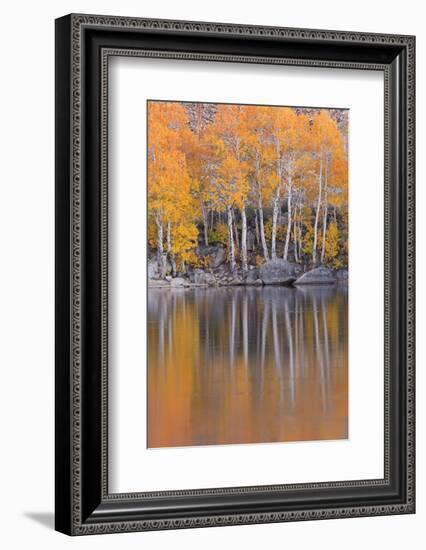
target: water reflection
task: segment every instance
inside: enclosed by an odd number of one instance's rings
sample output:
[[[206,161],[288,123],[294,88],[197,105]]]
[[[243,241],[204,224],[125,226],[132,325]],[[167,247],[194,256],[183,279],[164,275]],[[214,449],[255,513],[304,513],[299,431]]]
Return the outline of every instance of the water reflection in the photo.
[[[347,438],[348,381],[348,358],[347,287],[331,287],[291,288],[281,287],[168,290],[150,289],[148,299],[148,447],[165,447],[195,445],[271,442]]]

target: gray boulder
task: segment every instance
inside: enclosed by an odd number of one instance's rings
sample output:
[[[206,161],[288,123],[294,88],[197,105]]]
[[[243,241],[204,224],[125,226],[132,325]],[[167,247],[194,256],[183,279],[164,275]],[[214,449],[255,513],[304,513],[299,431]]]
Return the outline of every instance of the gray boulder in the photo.
[[[196,269],[189,273],[189,278],[190,282],[196,285],[205,285],[214,286],[216,283],[216,279],[211,273],[203,271],[202,269]]]
[[[204,278],[205,284],[207,284],[209,286],[215,286],[216,284],[216,278],[210,273],[205,273],[205,277]]]
[[[282,259],[278,259],[274,260],[271,260],[262,265],[259,269],[259,278],[265,285],[289,285],[295,281],[303,271],[301,266],[292,263]]]
[[[341,269],[337,271],[336,276],[336,277],[338,281],[347,281],[349,277],[349,275],[348,271],[349,270]]]
[[[165,255],[165,262],[166,274],[171,277],[172,273],[173,270],[172,265],[169,259],[168,260],[166,253]]]
[[[229,278],[227,284],[231,286],[239,286],[243,284],[243,278],[237,274],[235,274],[235,275]]]
[[[160,272],[158,264],[158,258],[149,258],[147,265],[148,279],[157,279],[161,278],[160,276]],[[164,259],[165,275],[171,275],[172,271],[172,265],[168,259],[166,254],[163,255]]]
[[[212,254],[209,255],[209,266],[214,269],[218,267],[223,264],[226,260],[226,255],[227,257],[226,250],[222,247],[217,247],[216,251]]]
[[[147,268],[148,276],[149,279],[155,279],[159,278],[159,275],[158,264],[156,260],[152,259],[148,260]]]
[[[196,255],[200,257],[207,258],[208,264],[209,267],[214,269],[218,267],[224,263],[226,259],[226,250],[221,246],[198,246],[196,250]]]
[[[188,276],[191,283],[196,284],[202,284],[204,279],[204,271],[200,269],[195,269],[189,272],[188,271]]]
[[[335,284],[336,280],[332,271],[325,267],[319,267],[311,270],[305,273],[294,282],[295,285],[314,285]]]
[[[245,282],[246,285],[253,285],[262,284],[262,282],[259,277],[259,271],[258,267],[253,269],[249,270],[246,277]]]

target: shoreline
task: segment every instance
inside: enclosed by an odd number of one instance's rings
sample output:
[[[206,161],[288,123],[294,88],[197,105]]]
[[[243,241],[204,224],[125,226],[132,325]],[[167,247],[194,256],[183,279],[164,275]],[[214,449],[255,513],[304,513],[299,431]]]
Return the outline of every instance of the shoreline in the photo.
[[[218,284],[214,285],[193,283],[189,282],[181,285],[173,285],[168,281],[155,280],[156,284],[152,284],[152,280],[147,283],[148,290],[156,289],[161,290],[182,290],[202,288],[205,289],[209,288],[213,289],[226,288],[253,288],[257,289],[270,288],[283,288],[303,290],[305,288],[332,288],[336,287],[349,286],[349,279],[337,280],[331,283],[307,283],[303,285],[285,284],[249,284],[245,283],[233,284]]]

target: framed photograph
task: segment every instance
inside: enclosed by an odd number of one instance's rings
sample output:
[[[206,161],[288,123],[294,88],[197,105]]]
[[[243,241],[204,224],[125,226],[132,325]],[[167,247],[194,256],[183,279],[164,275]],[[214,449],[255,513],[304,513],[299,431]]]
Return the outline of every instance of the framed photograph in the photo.
[[[414,513],[414,301],[415,37],[405,36],[72,14],[56,20],[56,530],[73,535]]]

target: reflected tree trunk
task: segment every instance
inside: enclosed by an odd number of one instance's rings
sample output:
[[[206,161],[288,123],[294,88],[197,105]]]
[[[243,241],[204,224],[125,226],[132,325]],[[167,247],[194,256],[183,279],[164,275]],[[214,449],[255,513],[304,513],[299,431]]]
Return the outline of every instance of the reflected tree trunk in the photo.
[[[319,366],[320,384],[321,399],[323,411],[326,407],[325,375],[324,360],[321,343],[319,322],[318,307],[317,300],[315,295],[313,295],[313,313],[314,323],[315,345],[316,354]]]
[[[280,339],[278,333],[277,320],[277,316],[276,305],[275,301],[272,301],[272,334],[273,338],[274,358],[274,363],[276,368],[279,369],[282,365],[280,345]]]
[[[233,292],[230,307],[231,310],[230,315],[230,319],[229,342],[229,355],[231,369],[234,365],[235,351],[235,342],[236,320],[236,302],[235,304],[236,298],[235,294]]]
[[[290,390],[291,400],[292,406],[294,406],[295,400],[295,364],[294,360],[293,337],[290,318],[289,309],[289,305],[287,300],[284,306],[286,331],[289,351],[290,381]]]
[[[303,308],[300,304],[299,307],[300,311],[299,316],[299,327],[300,349],[301,365],[302,371],[305,375],[306,366],[305,353],[305,345],[304,322],[304,312]]]
[[[246,369],[248,367],[249,347],[249,341],[248,343],[249,338],[248,333],[249,335],[248,324],[249,320],[248,319],[248,297],[247,292],[244,292],[242,303],[242,322],[243,342],[243,346],[244,364]]]
[[[322,318],[323,334],[324,346],[325,366],[327,382],[329,378],[330,354],[329,347],[329,337],[326,305],[323,297],[321,297],[321,306]]]
[[[167,314],[167,308],[164,303],[165,297],[163,294],[160,299],[159,308],[158,331],[158,350],[159,362],[161,366],[164,366],[165,336],[165,321]]]
[[[269,316],[269,303],[266,299],[263,303],[263,317],[262,321],[261,342],[261,366],[263,370],[265,363],[265,358],[266,344],[268,328]]]
[[[175,298],[175,294],[167,296],[167,306],[166,310],[167,314],[167,330],[168,344],[167,348],[169,361],[172,355],[173,347],[173,331],[174,333],[173,319],[168,312],[172,311]]]

